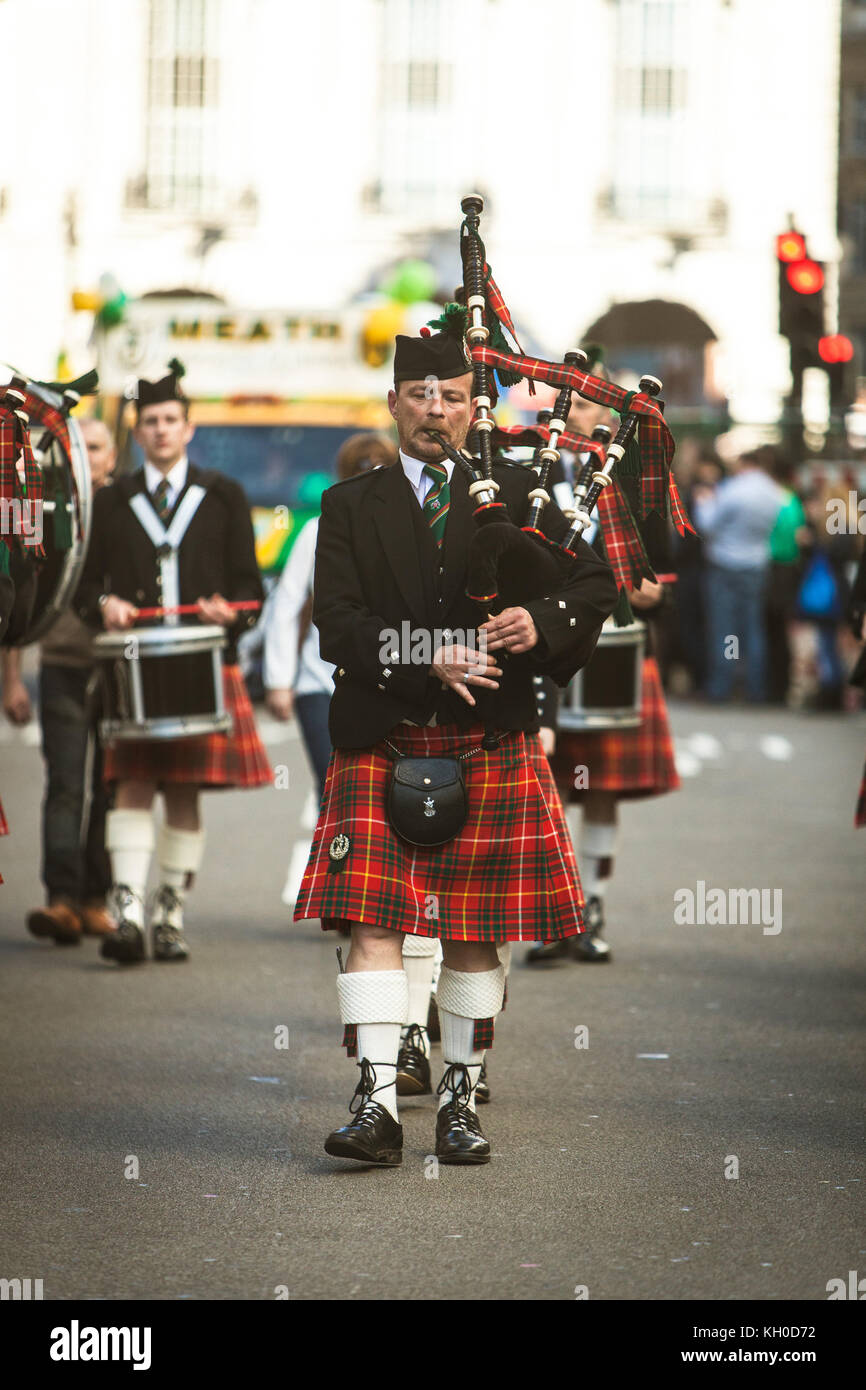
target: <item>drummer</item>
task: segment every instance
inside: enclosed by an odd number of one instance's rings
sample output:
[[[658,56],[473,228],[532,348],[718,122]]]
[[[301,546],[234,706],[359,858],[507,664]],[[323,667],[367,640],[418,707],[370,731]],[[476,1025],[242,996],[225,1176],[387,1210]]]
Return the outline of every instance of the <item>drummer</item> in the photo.
[[[564,957],[585,962],[604,962],[613,958],[609,944],[603,939],[605,895],[612,876],[616,850],[620,800],[657,796],[680,787],[658,664],[652,655],[646,655],[643,663],[641,725],[634,728],[593,732],[559,731],[550,765],[564,804],[586,898],[586,933],[567,942],[539,943],[529,949],[525,959],[530,965]],[[640,527],[650,563],[658,574],[671,570],[666,521],[652,514]],[[597,425],[610,423],[608,408],[575,396],[567,429],[588,437]],[[656,614],[668,597],[665,585],[644,579],[639,589],[630,590],[629,599],[636,618],[644,620]],[[588,460],[589,454],[576,459],[564,454],[560,475],[551,477],[553,496],[563,482],[573,486],[574,466]],[[547,740],[554,721],[545,711],[555,704],[555,686],[539,691],[539,713]],[[591,372],[605,378],[600,348],[589,349]],[[583,805],[582,831],[578,826],[577,807]],[[592,541],[599,548],[597,531]]]
[[[189,418],[189,402],[181,389],[182,365],[174,360],[169,374],[157,382],[138,381],[134,437],[144,454],[145,466],[96,496],[90,545],[77,602],[83,618],[112,632],[134,628],[141,608],[195,604],[197,616],[180,619],[224,627],[228,644],[222,656],[225,709],[232,717],[233,729],[180,740],[123,740],[106,747],[105,780],[115,786],[114,806],[106,821],[106,845],[111,860],[117,930],[102,940],[101,955],[124,965],[145,960],[145,894],[151,858],[156,849],[158,882],[150,914],[154,960],[183,961],[189,956],[183,921],[184,898],[201,864],[205,845],[198,798],[201,789],[265,786],[273,776],[254,723],[251,704],[237,662],[236,641],[257,615],[231,606],[234,602],[263,600],[249,507],[242,488],[227,476],[195,467],[186,454],[195,430]],[[157,838],[151,809],[157,790],[163,793],[166,814]],[[173,626],[179,619],[169,613],[159,620]]]

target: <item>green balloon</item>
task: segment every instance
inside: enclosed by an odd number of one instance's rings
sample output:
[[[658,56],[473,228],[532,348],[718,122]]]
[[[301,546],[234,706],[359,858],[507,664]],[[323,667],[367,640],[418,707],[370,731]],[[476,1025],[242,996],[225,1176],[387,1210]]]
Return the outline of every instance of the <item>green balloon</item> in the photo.
[[[120,292],[102,306],[97,316],[100,323],[107,328],[115,326],[121,322],[124,316],[124,311],[127,298],[124,293]]]
[[[435,270],[429,263],[416,259],[408,259],[399,264],[384,285],[384,292],[392,299],[404,304],[408,304],[431,299],[435,292],[437,279]]]

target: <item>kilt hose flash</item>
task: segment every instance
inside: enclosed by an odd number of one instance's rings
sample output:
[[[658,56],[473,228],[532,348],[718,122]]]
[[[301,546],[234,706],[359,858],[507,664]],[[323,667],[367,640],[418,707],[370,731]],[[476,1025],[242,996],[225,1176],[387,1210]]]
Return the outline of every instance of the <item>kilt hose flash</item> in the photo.
[[[555,940],[582,932],[583,897],[574,854],[560,802],[551,779],[527,745],[538,737],[513,731],[493,751],[480,752],[463,762],[469,807],[466,823],[456,838],[436,849],[418,849],[398,838],[387,818],[385,801],[393,762],[385,749],[335,750],[330,761],[319,819],[294,912],[295,921],[320,917],[325,931],[343,920],[387,927],[400,932],[460,941]],[[399,752],[414,756],[454,756],[479,744],[484,730],[400,725],[388,737]],[[337,837],[346,837],[338,843],[341,858],[331,852]]]
[[[232,730],[183,739],[114,741],[106,745],[103,778],[106,783],[126,780],[194,784],[211,789],[230,788],[253,788],[272,784],[273,775],[264,747],[258,735],[252,708],[240,668],[234,665],[223,667],[223,686],[225,709],[232,717]]]
[[[586,790],[615,792],[622,799],[654,796],[678,789],[680,784],[659,670],[655,658],[645,657],[643,665],[642,703],[643,723],[637,728],[591,732],[560,731],[557,736],[556,749],[550,763],[556,784],[565,802],[580,802]],[[588,786],[582,789],[574,787],[576,767],[586,767]]]

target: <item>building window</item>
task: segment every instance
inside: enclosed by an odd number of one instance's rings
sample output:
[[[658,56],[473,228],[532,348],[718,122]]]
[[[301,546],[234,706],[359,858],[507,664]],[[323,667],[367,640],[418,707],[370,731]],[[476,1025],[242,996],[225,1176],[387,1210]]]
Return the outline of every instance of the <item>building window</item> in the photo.
[[[144,201],[149,208],[203,214],[215,206],[218,198],[218,145],[216,121],[219,96],[218,32],[221,0],[150,0],[147,100],[146,168]]]

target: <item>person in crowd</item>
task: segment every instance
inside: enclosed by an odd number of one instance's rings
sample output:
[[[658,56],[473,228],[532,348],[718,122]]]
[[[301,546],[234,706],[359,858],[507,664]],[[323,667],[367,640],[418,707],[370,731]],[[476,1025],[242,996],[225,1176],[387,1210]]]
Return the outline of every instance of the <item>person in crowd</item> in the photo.
[[[745,682],[748,699],[758,704],[766,700],[766,641],[764,609],[770,554],[768,541],[785,498],[780,487],[767,475],[765,459],[756,452],[742,454],[735,472],[713,489],[697,485],[693,492],[694,522],[705,543],[707,560],[705,595],[708,636],[708,675],[705,692],[710,700],[723,701],[731,696],[737,671],[745,664]]]
[[[757,454],[764,459],[769,474],[782,490],[784,499],[769,539],[770,563],[766,593],[767,681],[767,698],[770,703],[783,705],[787,703],[791,680],[791,626],[795,616],[797,592],[801,576],[801,547],[806,539],[805,530],[806,520],[802,502],[793,487],[794,470],[790,461],[771,445],[760,447]]]
[[[840,710],[843,706],[845,671],[840,649],[841,626],[849,601],[850,589],[847,570],[856,559],[858,514],[847,493],[829,481],[807,493],[804,505],[806,524],[802,532],[804,562],[795,601],[796,617],[810,625],[815,639],[815,689],[809,702],[814,709],[821,711]]]

